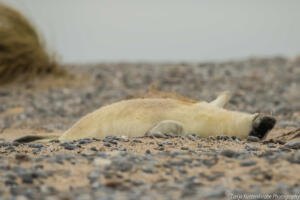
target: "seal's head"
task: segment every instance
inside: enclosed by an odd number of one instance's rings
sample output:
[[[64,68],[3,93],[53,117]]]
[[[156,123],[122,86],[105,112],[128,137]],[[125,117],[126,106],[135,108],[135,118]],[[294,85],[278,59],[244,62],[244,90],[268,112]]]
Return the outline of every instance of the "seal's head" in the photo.
[[[257,114],[254,118],[252,124],[252,129],[249,135],[251,136],[255,136],[261,139],[262,139],[266,136],[267,132],[273,128],[276,122],[276,119],[273,117],[261,114]]]

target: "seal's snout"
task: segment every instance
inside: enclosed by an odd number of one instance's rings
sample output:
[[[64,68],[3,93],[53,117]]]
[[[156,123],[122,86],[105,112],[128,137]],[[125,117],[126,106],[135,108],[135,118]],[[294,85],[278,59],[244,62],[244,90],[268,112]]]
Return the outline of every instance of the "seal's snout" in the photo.
[[[260,114],[253,119],[252,127],[252,131],[250,133],[251,136],[255,136],[261,139],[265,137],[268,131],[272,129],[274,126],[276,122],[276,119],[273,117]]]

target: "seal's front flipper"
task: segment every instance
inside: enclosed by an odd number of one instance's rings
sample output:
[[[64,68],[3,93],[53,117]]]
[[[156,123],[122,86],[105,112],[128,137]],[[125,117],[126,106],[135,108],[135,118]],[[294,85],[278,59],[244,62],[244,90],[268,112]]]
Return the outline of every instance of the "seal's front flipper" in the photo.
[[[183,124],[177,121],[171,120],[165,120],[158,123],[152,128],[148,131],[147,131],[145,135],[148,136],[162,137],[169,136],[174,136],[183,135],[184,133],[184,129]]]

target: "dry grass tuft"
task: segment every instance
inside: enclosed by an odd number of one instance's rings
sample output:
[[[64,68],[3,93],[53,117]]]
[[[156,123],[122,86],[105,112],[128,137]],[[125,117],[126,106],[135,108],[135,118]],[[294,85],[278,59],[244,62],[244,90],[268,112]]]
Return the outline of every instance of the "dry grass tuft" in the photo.
[[[49,74],[61,76],[66,74],[65,70],[64,70],[58,66],[53,56],[49,55],[40,36],[34,27],[25,17],[25,16],[16,10],[0,2],[0,83],[8,83],[14,81],[26,81],[36,77],[40,77]]]

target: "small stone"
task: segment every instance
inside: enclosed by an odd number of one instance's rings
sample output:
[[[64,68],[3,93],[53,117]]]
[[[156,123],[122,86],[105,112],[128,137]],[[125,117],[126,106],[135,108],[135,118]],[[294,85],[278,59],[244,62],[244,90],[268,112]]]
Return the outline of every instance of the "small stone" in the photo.
[[[163,151],[165,150],[163,146],[160,147],[156,150]]]
[[[132,142],[137,143],[144,143],[142,141],[137,139],[133,139]]]
[[[157,170],[151,166],[143,166],[142,169],[143,172],[152,174],[157,172]]]
[[[110,166],[110,167],[118,170],[122,172],[126,172],[131,170],[133,167],[133,163],[126,158],[127,157],[123,157],[118,159],[117,159],[112,162]]]
[[[16,160],[21,161],[29,161],[30,159],[28,155],[24,154],[16,154],[15,157]]]
[[[196,140],[195,134],[194,134],[190,133],[192,134],[187,134],[186,137],[191,140],[194,141]]]
[[[92,139],[88,138],[84,138],[86,139],[81,139],[77,140],[78,144],[88,144],[92,142]]]
[[[6,180],[5,183],[6,186],[15,186],[19,184],[14,180]]]
[[[253,160],[244,160],[246,161],[242,161],[240,164],[240,166],[244,167],[256,165],[257,162]]]
[[[284,146],[291,149],[300,149],[300,142],[296,141],[290,141],[288,142],[284,145]]]
[[[251,151],[258,151],[259,149],[259,148],[250,144],[246,143],[245,146],[246,150]]]
[[[95,147],[91,147],[91,150],[93,151],[97,151],[99,150]]]
[[[40,178],[47,178],[48,177],[48,173],[45,171],[41,169],[36,169],[34,173]]]
[[[97,189],[103,185],[101,183],[97,181],[93,181],[91,184],[91,188],[95,190],[96,189]]]
[[[62,198],[54,196],[47,196],[46,195],[45,200],[58,200],[67,199],[71,199],[66,196],[66,199],[64,195]]]
[[[111,145],[109,143],[105,142],[102,144],[107,147],[111,147]]]
[[[11,145],[11,143],[7,142],[2,142],[1,144],[0,142],[0,147],[6,147]]]
[[[90,194],[81,194],[74,199],[76,200],[92,200],[92,198]]]
[[[151,152],[148,148],[145,152],[147,154],[151,154]]]
[[[52,145],[49,149],[51,153],[52,152],[56,150],[55,149]]]
[[[51,143],[57,143],[61,142],[57,139],[53,139],[53,140],[48,141]]]
[[[70,144],[66,144],[64,147],[65,149],[70,150],[74,150],[78,147],[76,145]]]
[[[95,182],[99,177],[101,173],[101,171],[97,170],[95,170],[93,171],[88,174],[88,178],[90,181],[91,182]]]
[[[105,167],[111,164],[111,160],[102,158],[95,158],[93,164],[98,167]]]
[[[22,174],[21,177],[23,183],[25,183],[32,184],[34,179],[34,177],[32,173],[24,173],[26,174]]]
[[[293,163],[300,164],[300,151],[298,150],[299,151],[289,157],[288,160],[289,162]]]
[[[19,146],[20,144],[21,143],[15,141],[10,144],[13,146]]]
[[[224,173],[222,172],[217,172],[219,171],[215,172],[214,172],[209,175],[208,175],[204,173],[200,173],[199,175],[203,178],[204,178],[209,181],[215,181],[222,177],[224,177]]]
[[[109,157],[109,154],[106,152],[96,152],[95,154],[96,156],[101,158],[105,158]]]
[[[224,198],[226,196],[226,192],[225,188],[221,187],[217,187],[213,189],[204,189],[204,191],[201,191],[201,197],[205,199],[213,199]]]
[[[218,140],[223,140],[228,141],[226,140],[232,139],[228,136],[217,136],[216,139]],[[211,137],[210,139],[213,140],[216,138]]]
[[[222,150],[220,154],[227,157],[231,158],[239,156],[238,155],[238,153],[232,150],[228,149],[224,150]]]
[[[268,148],[276,148],[276,144],[272,143],[269,143],[267,144]]]
[[[183,147],[185,146],[181,147],[181,150],[189,150],[189,148],[187,147]]]
[[[55,194],[56,190],[54,187],[45,185],[42,185],[40,189],[41,189],[41,193],[45,195],[48,195]]]
[[[219,158],[215,157],[212,159],[205,159],[201,160],[201,163],[205,165],[205,166],[209,168],[217,164],[218,163],[218,159]]]
[[[6,178],[10,180],[16,180],[16,178],[17,178],[15,174],[11,173],[7,173],[6,175],[5,173],[5,178]]]
[[[184,168],[180,167],[178,168],[177,169],[180,174],[187,174],[187,170]]]
[[[115,142],[115,138],[110,136],[107,136],[107,137],[103,139],[104,144],[105,143],[108,143],[117,145],[118,144],[116,140]]]
[[[39,143],[36,143],[32,144],[27,145],[32,148],[42,148],[43,146],[43,145]]]
[[[22,195],[19,195],[15,197],[15,200],[28,200],[28,198],[27,197]]]
[[[296,122],[290,121],[279,121],[277,124],[277,126],[285,128],[288,127],[297,127],[300,125]]]
[[[261,140],[257,137],[253,136],[248,136],[247,141],[252,142],[258,142]]]
[[[17,166],[16,166],[11,169],[11,170],[20,176],[28,171],[24,168]]]
[[[136,186],[140,186],[144,184],[144,182],[140,181],[132,180],[130,181],[132,185]]]

